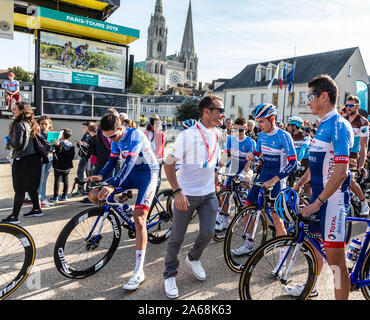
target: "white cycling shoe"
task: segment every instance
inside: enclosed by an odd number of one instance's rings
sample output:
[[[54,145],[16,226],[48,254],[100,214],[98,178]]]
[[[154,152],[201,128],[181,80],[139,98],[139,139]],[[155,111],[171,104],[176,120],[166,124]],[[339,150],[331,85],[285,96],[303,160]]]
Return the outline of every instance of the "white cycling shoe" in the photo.
[[[229,224],[226,222],[218,222],[220,223],[216,223],[215,230],[216,231],[222,231],[228,228]]]
[[[231,250],[232,254],[236,256],[240,256],[249,254],[249,253],[253,252],[253,247],[247,247],[244,245],[242,245],[242,246],[236,249]]]
[[[294,287],[288,286],[284,286],[283,289],[288,295],[296,297],[299,297],[302,293],[305,287],[304,285],[298,285]],[[313,297],[317,297],[318,295],[318,291],[314,288],[310,295],[311,299]]]
[[[145,279],[145,277],[144,272],[135,272],[131,277],[126,285],[125,284],[122,288],[127,291],[132,291],[136,290],[139,286]]]

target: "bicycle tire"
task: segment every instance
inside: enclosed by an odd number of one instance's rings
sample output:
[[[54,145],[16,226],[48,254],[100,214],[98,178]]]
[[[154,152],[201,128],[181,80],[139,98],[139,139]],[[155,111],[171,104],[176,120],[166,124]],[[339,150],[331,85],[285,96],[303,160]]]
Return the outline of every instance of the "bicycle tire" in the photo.
[[[238,203],[237,196],[234,194],[233,198],[234,210],[231,209],[230,211],[229,221],[233,219],[233,218],[238,212],[239,208]],[[226,236],[226,230],[219,231],[215,230],[213,238],[214,241],[219,242],[223,242]],[[221,202],[218,200],[220,199],[222,195],[228,193],[229,195],[233,192],[229,189],[231,188],[227,188],[220,190],[216,195],[219,204],[219,206]],[[234,211],[235,212],[230,212],[232,211]]]
[[[120,221],[114,212],[110,210],[104,224],[97,244],[93,244],[91,240],[85,241],[91,229],[91,227],[99,216],[101,218],[104,214],[104,207],[93,207],[82,212],[73,217],[64,227],[58,237],[54,249],[54,260],[57,270],[63,275],[69,278],[80,279],[90,276],[104,267],[112,257],[118,246],[121,235]],[[72,239],[74,236],[73,231],[77,228],[76,235],[79,239]],[[89,255],[94,256],[90,265],[88,263]],[[100,226],[98,222],[95,231]],[[99,251],[105,251],[100,256]],[[70,247],[71,249],[78,248],[75,250],[69,251]],[[111,231],[112,236],[108,236]],[[108,241],[104,241],[106,237]]]
[[[368,250],[367,254],[363,262],[363,263],[360,274],[360,281],[363,281],[370,278],[370,250]],[[370,300],[370,286],[366,286],[361,288],[361,291],[363,295],[366,300]]]
[[[0,223],[0,238],[3,233],[4,237],[0,242],[0,298],[1,300],[6,298],[16,290],[26,279],[30,273],[35,260],[36,253],[36,249],[34,241],[31,235],[22,227],[6,223]],[[10,252],[13,248],[15,252]],[[18,256],[20,259],[15,260]],[[9,262],[9,266],[5,264]],[[4,251],[4,245],[6,246]],[[17,267],[19,264],[20,268]]]
[[[249,211],[253,210],[252,214],[256,216],[257,208],[252,205],[244,208],[234,217],[229,226],[226,233],[224,244],[224,258],[227,265],[232,271],[239,273],[243,270],[245,262],[246,257],[250,256],[251,253],[248,255],[237,256],[233,255],[232,250],[238,248],[244,244],[246,239],[245,238],[244,231],[243,218],[247,215]],[[261,229],[257,229],[258,240],[255,243],[254,247],[256,248],[267,240],[269,227],[267,221],[265,213],[260,215],[260,219],[258,228],[262,227],[262,231]],[[240,226],[241,231],[237,232],[240,229],[236,229]]]
[[[173,216],[172,217],[172,212],[166,211],[169,206],[170,197],[172,197],[173,193],[171,189],[166,189],[159,192],[154,199],[151,206],[150,210],[148,214],[147,221],[154,219],[150,223],[157,222],[162,219],[162,221],[151,227],[148,231],[148,242],[155,244],[159,244],[167,240],[171,233]],[[158,205],[158,201],[160,201],[164,211],[162,210],[161,206]]]
[[[289,296],[286,292],[283,297],[280,292],[284,292],[279,286],[283,285],[282,281],[272,274],[272,269],[277,263],[273,250],[282,247],[288,247],[297,244],[297,238],[292,236],[281,236],[270,240],[263,244],[255,251],[247,262],[244,269],[241,274],[239,282],[239,296],[241,300],[262,300],[272,300],[277,299],[288,300],[293,299],[304,300],[308,299],[314,287],[317,277],[317,260],[313,249],[310,244],[304,241],[299,253],[303,253],[300,257],[304,256],[307,263],[308,270],[302,272],[303,264],[301,260],[295,262],[294,267],[290,272],[289,280],[292,281],[292,275],[297,276],[292,285],[305,283],[305,287],[300,296],[296,297]],[[279,295],[272,297],[266,295],[271,291]],[[295,250],[290,250],[290,258]],[[261,273],[261,277],[257,279],[257,273]],[[290,260],[288,256],[286,269]],[[264,281],[269,281],[265,286]],[[279,249],[276,253],[279,254]],[[252,280],[252,275],[255,275]],[[254,290],[256,286],[257,290]]]

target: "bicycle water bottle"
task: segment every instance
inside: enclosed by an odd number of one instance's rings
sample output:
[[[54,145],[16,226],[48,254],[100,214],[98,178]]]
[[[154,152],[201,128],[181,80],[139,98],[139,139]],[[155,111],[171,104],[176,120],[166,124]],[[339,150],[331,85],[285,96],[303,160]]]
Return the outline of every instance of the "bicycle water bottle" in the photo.
[[[121,206],[123,210],[126,214],[128,217],[132,217],[133,213],[132,212],[132,208],[126,203],[125,203],[122,205]]]
[[[355,265],[359,255],[362,243],[360,239],[356,238],[352,240],[349,246],[349,248],[347,254],[347,258],[352,264],[352,266],[351,271]]]

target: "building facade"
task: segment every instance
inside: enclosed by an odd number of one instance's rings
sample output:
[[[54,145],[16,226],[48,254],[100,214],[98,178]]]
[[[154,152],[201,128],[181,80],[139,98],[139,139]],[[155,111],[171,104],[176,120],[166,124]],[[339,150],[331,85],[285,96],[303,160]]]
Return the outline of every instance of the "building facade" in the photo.
[[[314,77],[321,74],[328,74],[334,79],[338,86],[338,106],[344,105],[347,96],[356,94],[356,80],[361,80],[368,83],[368,75],[359,48],[351,48],[273,61],[258,63],[246,66],[240,73],[214,90],[213,94],[223,98],[227,116],[234,119],[239,116],[250,118],[254,107],[261,103],[271,103],[277,106],[278,112],[277,120],[285,122],[290,116],[298,115],[305,120],[312,121],[316,121],[316,116],[312,116],[310,108],[305,103],[308,92],[307,84]],[[286,68],[286,76],[282,83],[282,88],[279,87],[279,80],[274,80],[272,87],[268,88],[269,83],[273,77],[275,72],[279,66],[279,79],[283,77],[284,67]],[[295,64],[292,91],[289,93],[289,78]]]
[[[162,0],[156,0],[154,15],[152,13],[150,24],[148,28],[147,47],[147,56],[146,61],[136,63],[135,67],[141,68],[157,80],[156,90],[164,92],[169,88],[175,86],[179,83],[191,86],[196,86],[198,79],[198,58],[195,51],[193,29],[191,0],[189,4],[183,38],[180,52],[169,55],[167,53],[167,44],[168,30],[163,12],[163,7]]]

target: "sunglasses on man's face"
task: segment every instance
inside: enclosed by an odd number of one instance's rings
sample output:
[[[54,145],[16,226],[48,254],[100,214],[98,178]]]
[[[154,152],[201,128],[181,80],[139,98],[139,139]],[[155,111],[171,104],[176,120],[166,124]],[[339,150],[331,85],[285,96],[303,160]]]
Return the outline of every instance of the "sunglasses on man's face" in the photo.
[[[223,108],[209,107],[207,108],[210,110],[219,110],[220,112],[220,114],[224,114],[225,113],[225,109]]]
[[[346,104],[345,107],[347,108],[351,108],[355,106],[358,106],[358,104]]]
[[[245,129],[233,129],[236,130],[240,133],[241,133],[243,132],[247,130]]]

